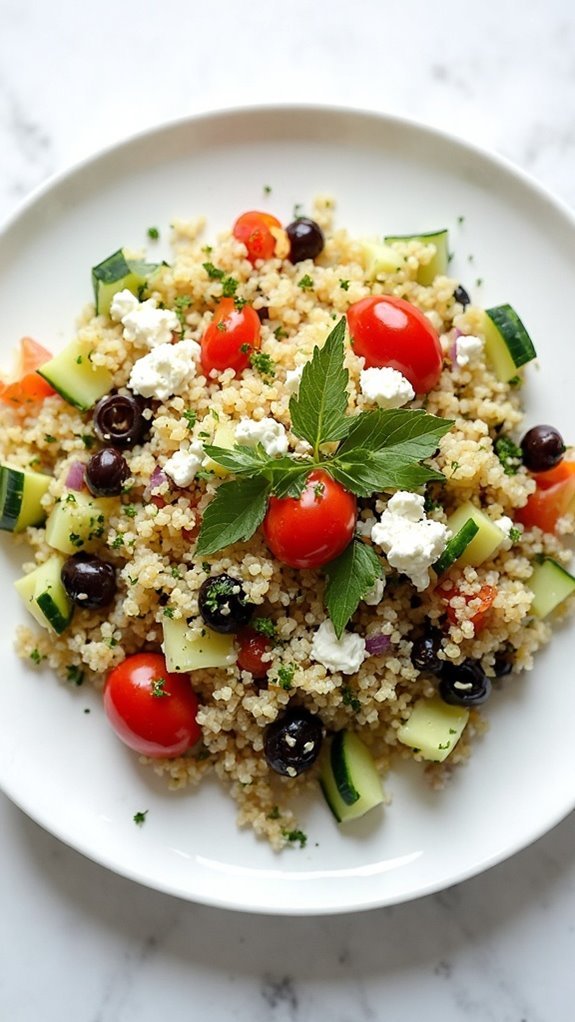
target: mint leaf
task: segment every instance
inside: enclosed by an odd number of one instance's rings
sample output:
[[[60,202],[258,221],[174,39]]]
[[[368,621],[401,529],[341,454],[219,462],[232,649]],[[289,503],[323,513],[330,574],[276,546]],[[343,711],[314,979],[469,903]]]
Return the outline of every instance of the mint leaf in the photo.
[[[355,539],[340,556],[326,565],[324,570],[328,579],[324,595],[325,604],[337,637],[341,637],[346,625],[357,608],[361,600],[369,591],[382,574],[382,564],[373,549],[360,540]]]
[[[273,494],[279,497],[289,496],[296,497],[302,492],[306,478],[314,465],[308,460],[296,459],[289,456],[269,457],[259,443],[255,448],[244,445],[237,445],[230,449],[204,444],[204,450],[211,459],[234,475],[249,477],[263,476],[271,483]]]
[[[324,466],[335,479],[357,496],[366,497],[386,489],[398,489],[415,490],[429,482],[443,479],[442,474],[419,464],[410,464],[397,455],[389,455],[384,452],[373,452],[362,448],[358,448],[336,456]]]
[[[402,463],[418,462],[433,455],[442,436],[450,430],[453,421],[427,414],[423,411],[404,409],[379,410],[362,413],[351,420],[351,426],[347,435],[337,452],[338,456],[357,447],[375,452],[385,451],[388,457],[395,453],[400,458]]]
[[[271,489],[270,481],[260,476],[252,479],[239,479],[224,483],[219,486],[213,499],[205,510],[196,550],[197,555],[210,555],[234,543],[249,539],[261,523],[266,513],[268,497]]]
[[[291,397],[289,405],[293,432],[300,438],[306,440],[312,445],[317,459],[321,443],[339,440],[346,436],[353,419],[345,417],[348,401],[347,390],[349,375],[343,365],[344,352],[345,320],[343,317],[331,332],[322,348],[316,347],[311,360],[304,366],[298,394]]]

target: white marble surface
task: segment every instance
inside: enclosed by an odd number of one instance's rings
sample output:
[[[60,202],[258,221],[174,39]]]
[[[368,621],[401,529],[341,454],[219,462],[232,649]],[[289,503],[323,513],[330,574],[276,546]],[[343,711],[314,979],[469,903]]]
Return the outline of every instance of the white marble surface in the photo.
[[[571,817],[534,846],[490,872],[445,893],[391,909],[328,919],[274,919],[235,915],[178,902],[114,876],[58,843],[0,796],[0,1018],[16,1022],[154,1022],[163,1017],[309,1022],[328,1017],[333,1022],[390,1019],[400,1022],[471,1019],[498,1022],[566,1022],[573,1018],[575,927],[575,820]],[[403,113],[451,130],[505,154],[575,206],[575,11],[570,0],[486,0],[482,3],[368,0],[322,2],[254,0],[245,5],[229,0],[211,6],[192,0],[101,0],[95,8],[66,0],[0,0],[0,219],[10,215],[24,196],[53,172],[129,132],[170,117],[203,109],[261,101],[327,101]]]

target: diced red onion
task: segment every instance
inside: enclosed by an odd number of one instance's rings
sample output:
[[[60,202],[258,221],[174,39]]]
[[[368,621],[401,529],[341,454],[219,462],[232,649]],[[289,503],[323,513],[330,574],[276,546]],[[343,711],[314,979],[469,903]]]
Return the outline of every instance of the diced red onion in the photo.
[[[145,490],[145,494],[146,498],[150,496],[151,493],[158,489],[164,484],[168,482],[168,477],[160,467],[156,466],[147,486]]]
[[[378,655],[387,651],[391,645],[391,640],[389,636],[379,633],[377,633],[366,638],[365,643],[366,651],[371,655]]]
[[[455,327],[454,336],[452,341],[448,350],[448,353],[452,363],[455,364],[457,356],[457,339],[462,335],[462,331]]]
[[[83,462],[79,461],[73,461],[70,466],[66,477],[65,484],[68,489],[79,491],[83,489],[85,472],[85,466]]]

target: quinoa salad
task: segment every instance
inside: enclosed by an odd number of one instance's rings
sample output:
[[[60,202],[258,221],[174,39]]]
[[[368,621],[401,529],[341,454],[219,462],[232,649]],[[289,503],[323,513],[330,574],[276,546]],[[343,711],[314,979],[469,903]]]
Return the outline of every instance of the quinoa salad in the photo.
[[[38,339],[22,338],[18,371],[0,385],[0,526],[21,551],[22,572],[15,589],[30,615],[15,637],[17,652],[32,670],[51,669],[69,687],[92,684],[102,693],[102,710],[117,736],[173,788],[194,787],[213,771],[236,801],[238,825],[251,828],[275,848],[304,846],[308,837],[293,809],[294,796],[306,792],[325,806],[344,836],[363,815],[386,806],[385,775],[403,757],[421,763],[421,782],[440,787],[480,741],[500,687],[515,684],[575,602],[568,541],[575,528],[575,464],[567,442],[553,425],[522,426],[522,381],[536,357],[534,342],[513,306],[479,307],[449,270],[449,231],[374,238],[354,237],[337,222],[334,200],[319,196],[307,215],[285,223],[272,213],[249,210],[216,239],[201,218],[172,222],[170,259],[153,261],[165,229],[149,227],[145,250],[120,249],[92,268],[94,300],[82,313],[69,344],[55,355]]]

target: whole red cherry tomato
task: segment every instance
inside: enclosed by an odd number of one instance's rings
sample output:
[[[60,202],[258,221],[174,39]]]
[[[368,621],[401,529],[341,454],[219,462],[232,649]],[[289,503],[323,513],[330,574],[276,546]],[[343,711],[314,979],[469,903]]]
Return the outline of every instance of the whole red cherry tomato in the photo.
[[[234,224],[232,232],[234,237],[246,246],[249,260],[253,263],[260,259],[265,260],[271,258],[274,254],[277,239],[269,228],[281,229],[281,222],[273,215],[259,211],[248,211],[240,216]]]
[[[356,497],[322,470],[311,471],[301,495],[297,498],[271,498],[263,524],[264,536],[269,549],[279,561],[295,568],[314,568],[329,562],[343,552],[353,538],[357,514]]]
[[[237,309],[233,298],[222,298],[216,307],[213,319],[201,339],[201,361],[204,372],[207,376],[214,369],[220,371],[230,368],[238,373],[248,367],[251,353],[260,347],[260,320],[254,309],[249,304]]]
[[[239,644],[239,650],[237,660],[237,665],[241,670],[249,672],[257,678],[265,678],[272,662],[263,659],[264,655],[269,652],[271,645],[270,639],[250,627],[245,627],[237,635],[237,640]]]
[[[104,690],[104,707],[108,720],[116,734],[124,743],[139,754],[154,758],[166,757],[171,758],[181,755],[194,745],[201,736],[201,729],[196,720],[198,700],[190,685],[189,674],[167,673],[165,657],[155,653],[140,653],[128,657],[109,673]]]
[[[366,297],[350,306],[347,313],[349,328],[355,354],[364,358],[366,368],[379,367],[391,367],[401,372],[410,382],[418,394],[426,393],[436,387],[442,370],[443,358],[438,336],[428,319],[421,311],[408,302],[395,296],[382,295]]]

